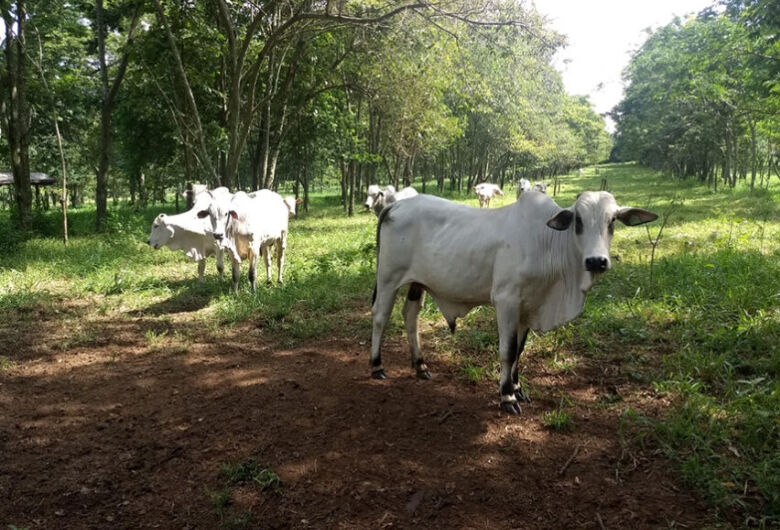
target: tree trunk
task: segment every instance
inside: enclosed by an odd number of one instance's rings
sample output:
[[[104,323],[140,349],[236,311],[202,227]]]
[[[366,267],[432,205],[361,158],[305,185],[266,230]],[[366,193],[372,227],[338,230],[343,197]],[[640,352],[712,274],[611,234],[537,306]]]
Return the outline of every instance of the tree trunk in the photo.
[[[128,32],[126,45],[120,61],[114,81],[109,86],[108,75],[108,67],[106,59],[103,0],[96,0],[96,15],[98,43],[98,55],[102,88],[101,123],[101,128],[99,140],[99,155],[98,168],[96,176],[96,230],[100,232],[104,231],[107,212],[108,175],[111,140],[111,121],[114,102],[126,70],[129,59],[129,48],[133,41],[140,14],[140,7],[136,8]]]
[[[30,134],[29,129],[30,118],[26,95],[26,79],[25,74],[26,52],[25,35],[26,9],[25,0],[16,0],[16,20],[12,15],[10,5],[4,2],[2,14],[6,31],[5,46],[6,62],[3,83],[7,92],[2,102],[3,125],[7,133],[14,184],[14,193],[17,210],[17,225],[24,230],[30,229],[32,225],[32,191],[30,182],[29,149]],[[16,34],[12,33],[16,26]]]

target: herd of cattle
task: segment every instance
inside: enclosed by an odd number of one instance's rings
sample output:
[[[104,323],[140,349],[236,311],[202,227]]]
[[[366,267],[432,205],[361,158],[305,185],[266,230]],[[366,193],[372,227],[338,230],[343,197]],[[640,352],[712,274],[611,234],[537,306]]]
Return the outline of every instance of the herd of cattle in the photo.
[[[399,288],[409,286],[402,312],[413,366],[419,379],[431,378],[421,352],[418,330],[418,318],[426,292],[433,298],[454,333],[457,319],[478,305],[494,305],[498,323],[501,370],[499,389],[501,410],[515,415],[520,412],[518,401],[528,399],[519,382],[518,361],[530,329],[546,331],[569,322],[581,313],[588,292],[600,275],[611,267],[609,251],[616,219],[631,227],[653,221],[658,215],[639,208],[619,206],[612,195],[606,191],[581,193],[570,208],[561,208],[545,193],[546,185],[521,179],[516,202],[499,209],[474,208],[429,195],[420,195],[412,188],[369,186],[365,206],[377,215],[377,268],[372,310],[371,376],[376,379],[387,378],[381,359],[381,340]],[[206,256],[215,255],[221,277],[225,251],[231,260],[233,288],[237,290],[241,260],[249,260],[249,281],[254,292],[257,260],[262,255],[266,265],[267,280],[271,282],[271,248],[276,248],[279,284],[282,280],[289,217],[295,215],[296,201],[268,190],[231,193],[226,187],[198,193],[190,210],[178,215],[159,214],[153,223],[148,245],[186,251],[186,255],[199,263],[199,278],[203,276]],[[497,185],[485,183],[473,187],[482,205],[489,206],[490,197],[504,195]]]

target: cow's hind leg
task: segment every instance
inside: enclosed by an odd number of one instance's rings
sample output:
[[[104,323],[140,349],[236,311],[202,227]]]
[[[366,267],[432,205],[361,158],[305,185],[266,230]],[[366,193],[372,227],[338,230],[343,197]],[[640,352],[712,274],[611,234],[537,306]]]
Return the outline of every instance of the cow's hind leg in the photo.
[[[257,268],[258,256],[256,252],[252,251],[251,250],[250,254],[248,275],[250,283],[251,291],[253,294],[256,290],[256,282]]]
[[[237,261],[232,261],[232,280],[233,288],[234,292],[238,293],[238,287],[240,275],[240,265]]]
[[[431,376],[425,363],[421,351],[418,329],[418,317],[424,303],[425,295],[425,291],[422,285],[418,283],[412,283],[409,288],[406,300],[402,311],[410,350],[412,367],[415,369],[417,377],[421,379],[430,379]]]
[[[276,242],[277,261],[278,267],[278,271],[277,280],[278,284],[283,284],[283,271],[285,259],[285,253],[287,237],[287,233],[283,231],[281,236]]]
[[[384,379],[387,377],[382,365],[381,356],[381,344],[383,332],[392,312],[395,296],[397,290],[390,285],[384,284],[383,286],[377,285],[374,292],[374,300],[372,308],[372,318],[373,322],[370,364],[371,368],[371,377],[375,379]]]
[[[519,380],[519,363],[520,357],[524,349],[529,330],[526,328],[524,332],[518,333],[519,340],[517,350],[517,355],[512,368],[512,380],[514,388],[514,394],[517,400],[520,401],[530,402],[531,400],[530,396],[525,392],[523,386]]]
[[[265,267],[266,273],[266,283],[271,286],[272,283],[272,271],[271,273],[272,261],[271,250],[272,246],[265,246],[260,248],[260,252],[264,260]]]
[[[500,383],[500,408],[504,411],[511,414],[519,414],[521,410],[515,392],[515,388],[513,380],[513,370],[515,369],[518,355],[518,322],[516,310],[497,308],[497,314],[499,337],[499,350],[501,366]]]

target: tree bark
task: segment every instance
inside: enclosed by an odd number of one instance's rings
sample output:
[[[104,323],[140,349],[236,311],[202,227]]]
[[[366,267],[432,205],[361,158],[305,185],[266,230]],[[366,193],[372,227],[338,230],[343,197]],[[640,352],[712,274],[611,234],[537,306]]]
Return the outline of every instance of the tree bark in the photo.
[[[112,114],[116,96],[125,73],[129,59],[129,48],[133,41],[138,21],[140,17],[140,6],[136,8],[129,29],[125,49],[122,55],[116,75],[113,81],[109,86],[106,58],[103,0],[96,0],[96,17],[99,63],[102,88],[101,123],[101,128],[99,140],[99,155],[98,168],[96,176],[96,230],[100,232],[104,231],[107,213],[108,172],[110,163],[111,127]]]
[[[30,229],[32,225],[32,192],[30,180],[29,153],[30,131],[29,132],[30,113],[26,98],[26,83],[25,70],[26,56],[25,33],[26,6],[24,0],[16,0],[16,18],[12,15],[10,3],[3,2],[2,14],[5,25],[6,38],[5,39],[6,69],[3,73],[3,83],[6,93],[2,103],[3,123],[7,132],[14,184],[14,193],[17,210],[17,225],[24,230]],[[16,25],[16,34],[12,31]]]

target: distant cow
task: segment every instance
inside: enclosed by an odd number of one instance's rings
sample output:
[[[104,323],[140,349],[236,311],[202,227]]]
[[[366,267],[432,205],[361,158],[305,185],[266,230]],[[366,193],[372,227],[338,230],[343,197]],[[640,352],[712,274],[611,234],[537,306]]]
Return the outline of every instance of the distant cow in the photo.
[[[480,207],[485,206],[489,208],[491,198],[495,196],[504,196],[503,192],[497,184],[484,182],[473,187],[473,190],[476,194],[479,201]]]
[[[240,262],[249,259],[249,278],[252,292],[255,291],[257,260],[262,254],[264,258],[268,283],[272,281],[270,251],[275,245],[278,269],[277,278],[279,284],[283,283],[284,252],[286,248],[289,218],[294,214],[296,200],[283,199],[279,194],[269,190],[261,190],[248,194],[239,191],[234,195],[221,218],[216,218],[214,236],[219,242],[219,246],[228,251],[232,261],[232,274],[233,288],[237,291],[240,272]]]
[[[579,175],[581,178],[584,174],[584,172],[583,168],[579,168],[578,173],[579,171]]]
[[[531,191],[532,187],[530,181],[524,178],[521,178],[518,183],[517,192],[517,197],[519,198],[521,194]]]
[[[431,378],[421,353],[418,332],[418,315],[423,305],[425,291],[429,292],[454,333],[457,319],[477,305],[495,305],[498,324],[501,371],[500,385],[501,409],[508,413],[519,414],[518,399],[527,399],[518,381],[518,356],[522,352],[529,329],[547,331],[570,321],[581,313],[588,292],[599,276],[610,268],[610,245],[615,219],[630,226],[653,221],[658,216],[645,210],[619,206],[608,192],[583,192],[571,207],[563,209],[544,193],[524,193],[514,204],[494,210],[475,209],[432,196],[421,196],[393,205],[382,212],[377,226],[377,279],[372,310],[373,324],[370,364],[373,379],[386,379],[381,359],[381,342],[384,329],[392,311],[397,290],[402,286],[410,285],[403,313],[413,365],[419,378]]]
[[[174,215],[159,214],[153,222],[148,244],[156,249],[164,246],[172,250],[183,250],[190,259],[198,262],[198,279],[202,280],[205,272],[206,258],[212,255],[216,255],[218,273],[222,278],[224,269],[222,249],[218,248],[211,233],[211,227],[202,216],[198,217],[198,212],[206,208],[215,198],[229,200],[231,195],[228,189],[223,187],[215,189],[211,192],[206,191],[199,194],[195,199],[195,204],[192,209],[180,214]]]
[[[538,191],[542,193],[547,193],[547,183],[543,182],[535,182],[532,188],[532,191]]]
[[[372,210],[378,218],[383,208],[398,201],[410,198],[418,195],[418,193],[413,187],[407,187],[397,192],[394,186],[389,185],[383,190],[379,185],[369,185],[367,192],[367,198],[364,204],[365,208]]]

